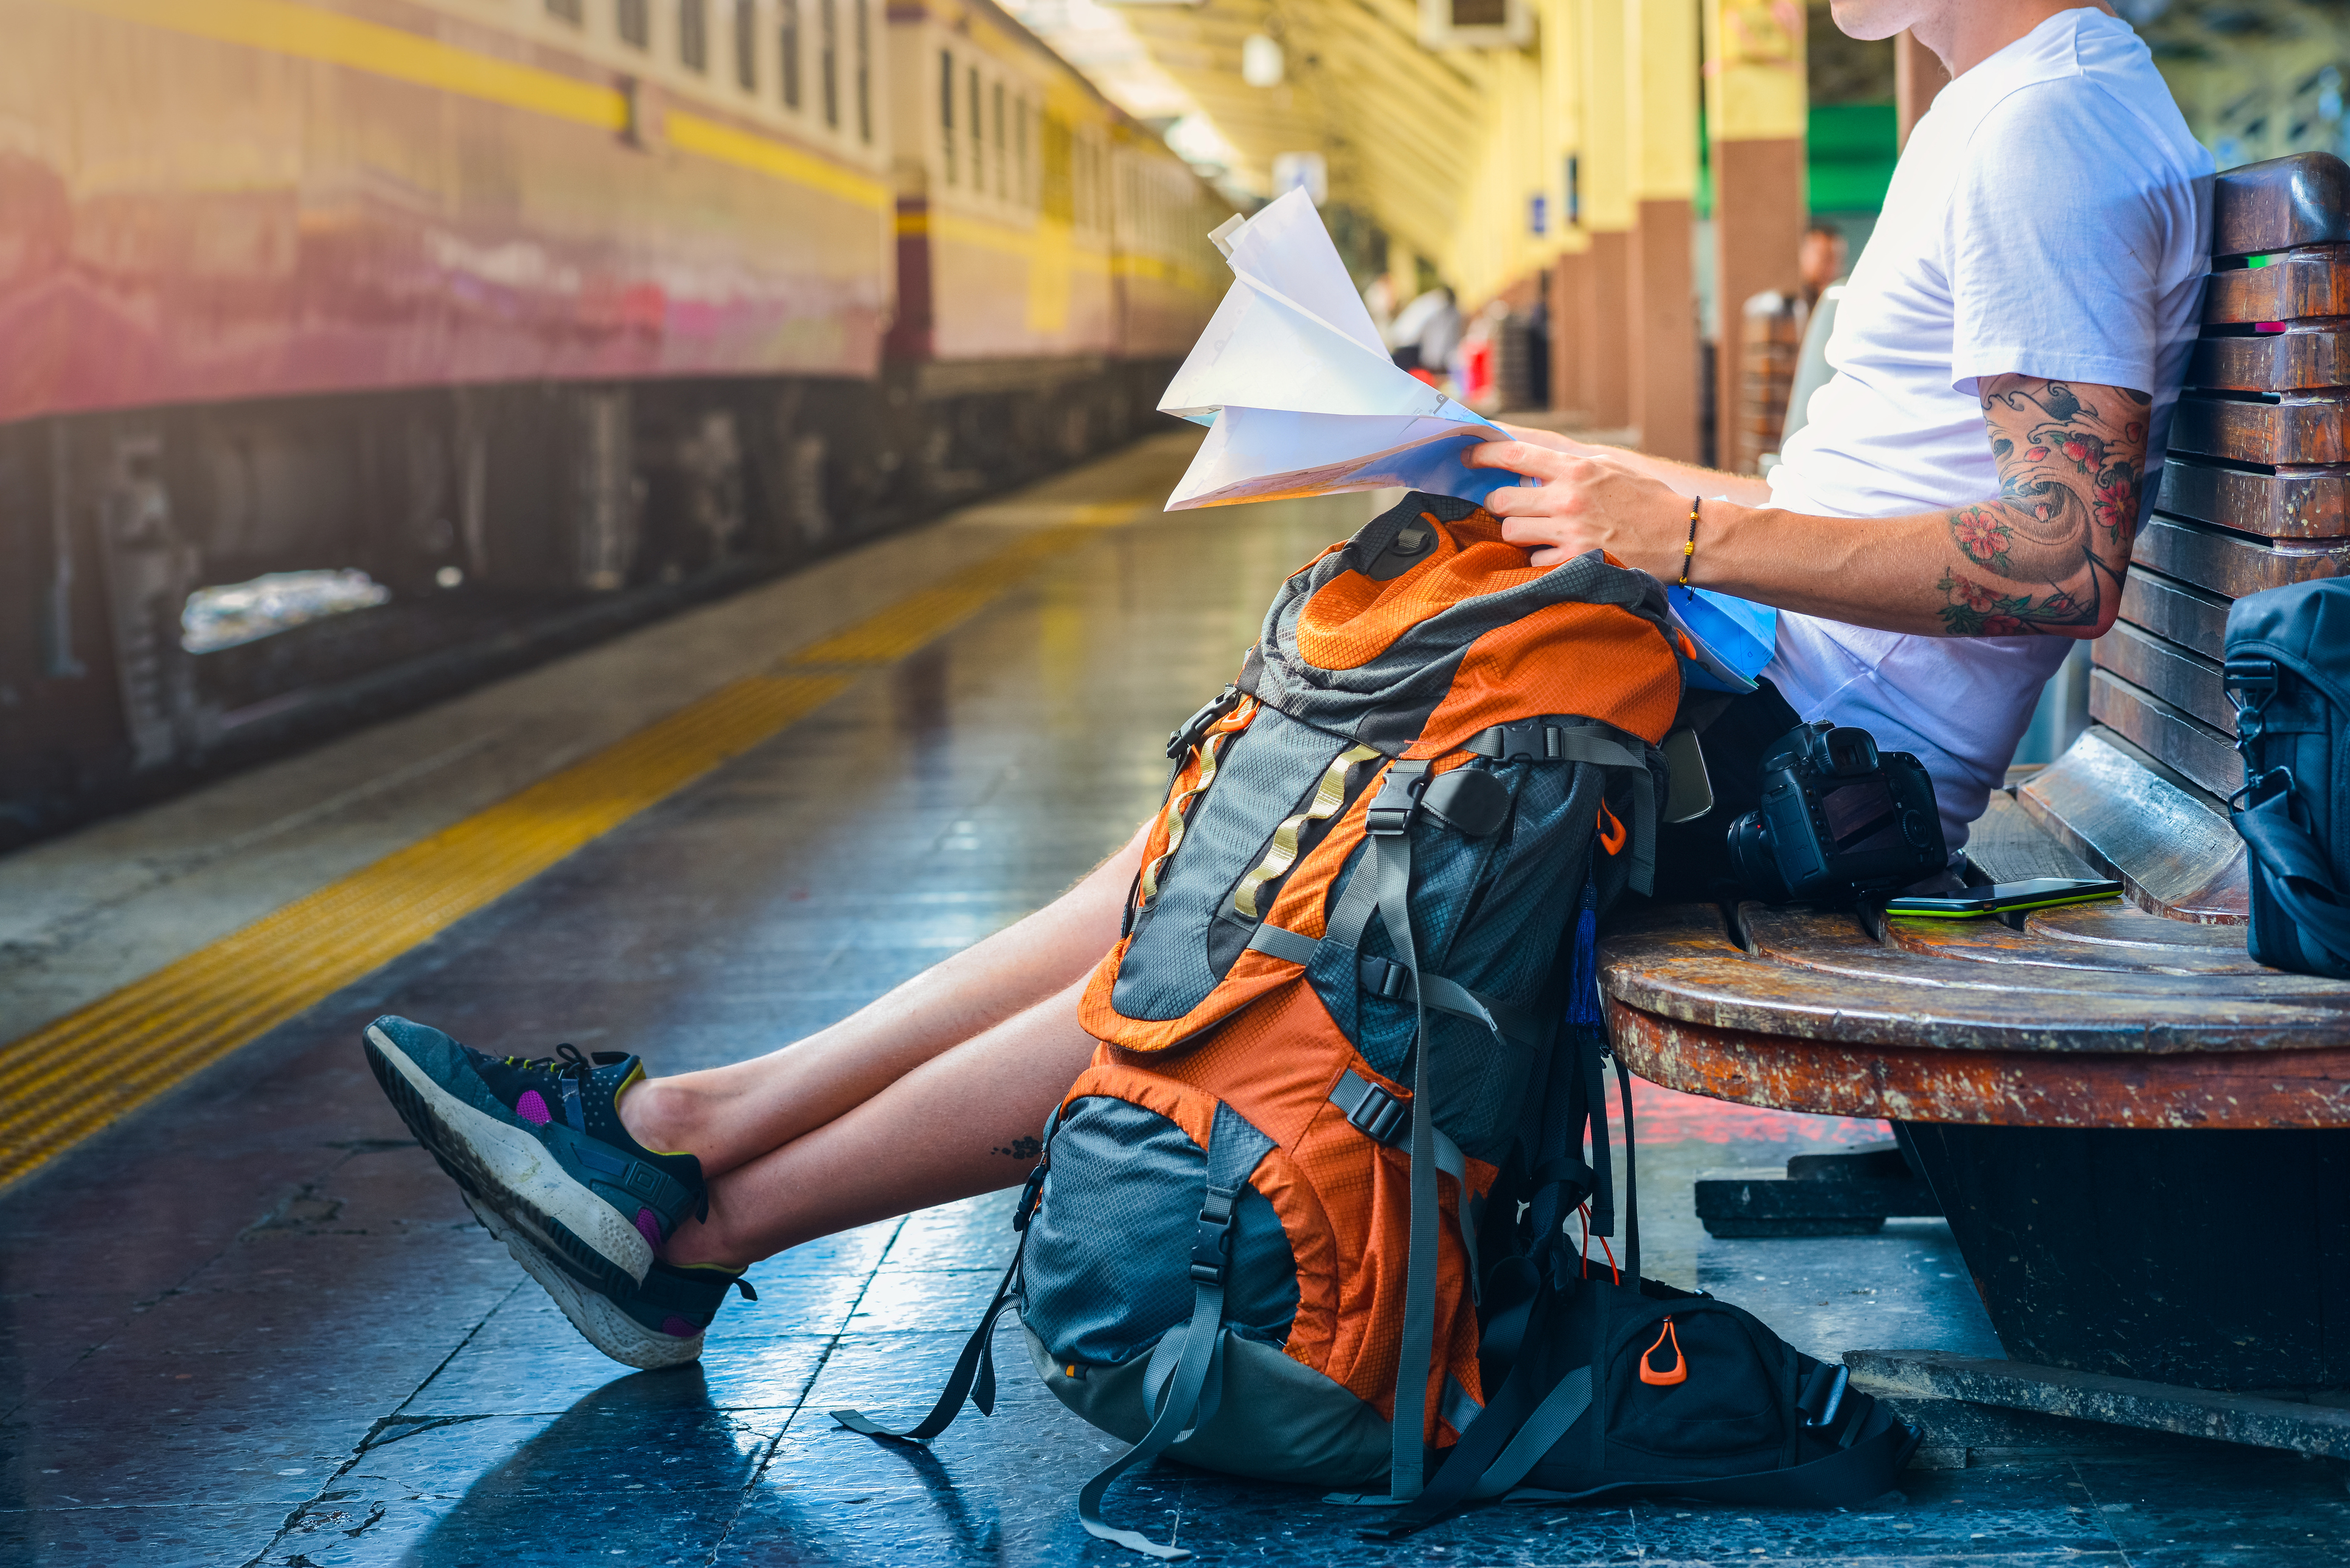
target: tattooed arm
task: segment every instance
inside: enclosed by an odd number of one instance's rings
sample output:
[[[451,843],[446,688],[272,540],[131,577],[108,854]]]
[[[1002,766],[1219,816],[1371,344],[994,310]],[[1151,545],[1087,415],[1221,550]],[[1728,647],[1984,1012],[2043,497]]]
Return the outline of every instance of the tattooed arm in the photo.
[[[1954,636],[2099,636],[2114,620],[2143,493],[2150,398],[2133,389],[2004,375],[1981,383],[1986,431],[2002,483],[2000,495],[1960,508],[1886,519],[1842,520],[1728,501],[1702,503],[1691,579],[1695,584],[1795,611],[1887,630]],[[1512,541],[1534,547],[1533,563],[1546,566],[1596,546],[1670,583],[1680,575],[1690,495],[1629,461],[1506,441],[1471,449],[1471,464],[1505,468],[1544,483],[1497,492],[1487,503]]]
[[[1962,636],[2049,632],[2078,637],[2098,636],[2113,620],[2141,505],[2150,399],[2135,390],[2002,375],[1981,383],[1981,401],[2002,488],[1999,499],[1951,512],[1946,520],[1955,559],[1936,582],[1942,631]]]

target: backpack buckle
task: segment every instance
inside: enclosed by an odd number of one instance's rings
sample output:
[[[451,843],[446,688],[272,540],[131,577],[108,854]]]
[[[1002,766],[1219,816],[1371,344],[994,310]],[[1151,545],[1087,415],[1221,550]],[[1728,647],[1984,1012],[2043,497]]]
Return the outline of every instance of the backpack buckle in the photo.
[[[2223,689],[2229,700],[2238,711],[2259,709],[2276,694],[2280,680],[2279,667],[2274,659],[2261,656],[2239,655],[2227,659],[2224,668]]]
[[[1029,1175],[1015,1206],[1013,1218],[1013,1227],[1016,1232],[1024,1232],[1035,1217],[1047,1173],[1049,1158],[1040,1160]]]
[[[1210,728],[1235,709],[1244,696],[1236,684],[1228,684],[1222,691],[1170,733],[1166,753],[1170,760],[1178,760],[1201,741]]]
[[[1225,1280],[1231,1251],[1231,1228],[1234,1194],[1209,1188],[1195,1230],[1189,1272],[1193,1281],[1221,1285]]]
[[[1367,833],[1375,837],[1399,836],[1407,832],[1419,804],[1419,795],[1427,782],[1427,763],[1396,761],[1382,774],[1379,787],[1366,810]]]
[[[1409,1129],[1410,1102],[1396,1096],[1379,1085],[1348,1069],[1329,1098],[1344,1112],[1347,1121],[1376,1142],[1391,1147],[1400,1143]]]
[[[1410,993],[1410,971],[1408,968],[1377,957],[1364,956],[1358,962],[1358,984],[1367,994],[1391,1001],[1405,1000]]]

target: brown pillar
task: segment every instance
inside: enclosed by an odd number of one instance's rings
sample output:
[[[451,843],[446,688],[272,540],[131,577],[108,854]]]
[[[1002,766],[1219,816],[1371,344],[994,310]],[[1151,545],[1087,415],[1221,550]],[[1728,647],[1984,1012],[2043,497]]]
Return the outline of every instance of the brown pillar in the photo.
[[[1618,431],[1632,422],[1627,365],[1632,344],[1627,308],[1631,236],[1626,232],[1594,232],[1586,266],[1586,276],[1578,334],[1581,366],[1578,379],[1589,423],[1601,430]]]
[[[1940,58],[1906,29],[1896,36],[1896,82],[1898,145],[1905,146],[1909,133],[1950,78]]]
[[[1715,144],[1716,173],[1717,274],[1722,332],[1718,369],[1716,410],[1719,459],[1731,468],[1742,447],[1742,399],[1749,367],[1744,363],[1744,307],[1750,297],[1768,290],[1792,296],[1800,286],[1798,257],[1806,215],[1804,197],[1805,148],[1801,139],[1721,141]],[[1775,449],[1775,434],[1756,450]]]
[[[1588,291],[1588,252],[1563,251],[1555,258],[1551,271],[1552,369],[1552,408],[1587,416],[1588,401],[1582,377],[1584,368],[1582,348],[1586,327],[1585,300]]]
[[[1692,276],[1692,204],[1685,200],[1650,200],[1638,202],[1637,225],[1629,237],[1628,271],[1632,340],[1639,348],[1628,360],[1630,375],[1629,423],[1639,429],[1642,452],[1664,459],[1693,462],[1699,460],[1697,403],[1697,330]]]

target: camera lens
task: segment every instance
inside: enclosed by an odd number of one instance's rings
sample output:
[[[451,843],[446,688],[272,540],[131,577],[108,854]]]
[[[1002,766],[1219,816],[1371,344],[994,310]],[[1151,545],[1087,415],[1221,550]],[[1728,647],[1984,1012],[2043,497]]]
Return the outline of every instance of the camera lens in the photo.
[[[1740,882],[1750,891],[1767,901],[1783,902],[1792,897],[1773,851],[1768,828],[1760,811],[1747,813],[1733,822],[1728,832],[1728,848],[1731,864]]]

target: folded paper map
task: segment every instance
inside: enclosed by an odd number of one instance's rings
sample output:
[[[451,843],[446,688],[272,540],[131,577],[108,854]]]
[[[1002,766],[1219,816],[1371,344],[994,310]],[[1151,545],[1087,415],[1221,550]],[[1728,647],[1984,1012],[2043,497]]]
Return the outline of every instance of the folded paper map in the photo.
[[[1508,435],[1446,394],[1395,366],[1309,198],[1294,189],[1246,220],[1234,219],[1211,234],[1232,265],[1235,281],[1159,405],[1162,410],[1210,426],[1210,434],[1168,504],[1168,510],[1399,486],[1478,501],[1519,479],[1503,470],[1469,470],[1459,460],[1466,447]]]
[[[1461,460],[1468,447],[1510,434],[1394,364],[1309,198],[1295,188],[1245,220],[1235,217],[1211,234],[1235,274],[1233,284],[1159,402],[1159,410],[1208,426],[1207,437],[1167,504],[1168,511],[1399,486],[1479,503],[1521,479],[1506,470],[1468,468]],[[1702,590],[1669,593],[1675,620],[1699,650],[1690,683],[1727,691],[1749,691],[1774,646],[1775,610]]]

